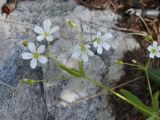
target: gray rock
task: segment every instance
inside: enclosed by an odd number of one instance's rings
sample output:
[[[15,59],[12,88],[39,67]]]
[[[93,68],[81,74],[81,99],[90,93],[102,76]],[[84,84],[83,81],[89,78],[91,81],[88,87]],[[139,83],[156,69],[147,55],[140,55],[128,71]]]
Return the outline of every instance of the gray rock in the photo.
[[[95,38],[97,30],[105,33],[109,32],[113,33],[114,37],[113,41],[109,41],[112,47],[111,51],[105,52],[101,56],[97,55],[89,60],[91,62],[84,64],[88,74],[93,78],[104,84],[108,84],[121,76],[120,68],[113,64],[113,60],[123,57],[123,52],[128,49],[132,49],[137,45],[133,38],[128,38],[129,40],[125,41],[124,34],[112,29],[114,23],[118,16],[109,10],[104,11],[92,10],[79,6],[72,0],[35,0],[33,1],[21,1],[17,9],[9,17],[5,22],[4,16],[1,16],[0,21],[0,60],[0,102],[0,120],[107,120],[114,120],[114,116],[111,115],[112,111],[106,99],[106,95],[98,96],[88,100],[84,100],[78,104],[76,101],[84,98],[92,96],[102,91],[99,87],[91,84],[86,81],[81,79],[59,80],[60,81],[54,80],[60,77],[65,77],[69,76],[65,72],[60,70],[51,60],[45,65],[40,65],[34,70],[31,69],[29,65],[29,61],[25,61],[21,59],[21,53],[27,50],[20,45],[22,40],[26,39],[30,41],[35,41],[36,34],[32,30],[35,24],[41,25],[42,21],[47,18],[51,19],[53,25],[59,25],[61,29],[58,36],[55,36],[56,41],[52,44],[52,52],[58,55],[58,57],[63,56],[63,62],[70,67],[76,67],[77,63],[70,57],[73,46],[81,42],[76,30],[71,30],[65,22],[65,18],[71,18],[80,26],[80,30],[84,35],[86,40],[90,41]],[[33,86],[23,85],[18,81],[25,78],[28,78],[40,80],[45,79],[43,80],[54,79],[51,81],[38,84]],[[3,4],[6,0],[2,0]],[[128,48],[126,46],[128,43]]]

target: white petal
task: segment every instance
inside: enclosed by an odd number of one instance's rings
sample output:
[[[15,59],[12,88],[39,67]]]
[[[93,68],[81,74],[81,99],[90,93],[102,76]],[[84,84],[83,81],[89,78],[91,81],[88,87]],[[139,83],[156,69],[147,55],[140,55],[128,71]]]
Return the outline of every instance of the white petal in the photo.
[[[39,35],[37,38],[38,41],[41,41],[45,39],[45,36],[43,35]]]
[[[24,52],[22,55],[22,59],[27,59],[25,60],[33,58],[33,54],[32,53]]]
[[[105,34],[101,37],[102,41],[104,41],[112,39],[113,37],[111,33],[107,33]]]
[[[85,63],[86,62],[88,61],[88,57],[86,53],[82,53],[82,59]]]
[[[29,50],[33,53],[36,53],[36,48],[34,43],[30,42],[29,44],[28,42],[28,46]]]
[[[98,54],[102,54],[102,49],[103,51],[102,46],[98,46],[97,51]]]
[[[155,54],[151,53],[149,55],[150,58],[154,58]]]
[[[31,61],[30,65],[32,69],[35,69],[37,65],[37,59],[33,58]]]
[[[72,58],[76,59],[80,56],[81,52],[79,51],[75,51],[74,53],[73,51]]]
[[[38,33],[39,34],[44,34],[44,30],[40,27],[39,26],[35,26],[34,28],[34,32]]]
[[[84,44],[85,48],[89,49],[87,48],[90,48],[90,45],[86,44],[85,46]]]
[[[38,58],[39,62],[43,64],[47,63],[48,59],[47,58],[43,56],[39,56]]]
[[[46,37],[46,40],[49,41],[53,41],[53,37],[54,36],[50,35]]]
[[[45,45],[39,45],[41,46],[37,49],[37,53],[41,54],[42,53],[45,51]]]
[[[80,49],[82,48],[79,46],[77,46],[73,48],[73,52],[78,51],[82,51]]]
[[[59,30],[59,26],[56,26],[52,28],[49,33],[51,34]]]
[[[94,56],[94,53],[90,50],[88,49],[87,51],[88,55],[93,56]]]
[[[158,45],[157,50],[160,51],[160,46],[159,47]]]
[[[153,43],[153,47],[157,47],[158,44],[155,40]]]
[[[148,45],[148,49],[147,47],[148,51],[151,51],[153,47],[150,45],[149,47]]]
[[[157,58],[160,58],[160,52],[159,52],[156,54]]]
[[[46,21],[45,19],[43,23],[44,29],[45,32],[49,32],[50,31],[51,23],[50,19],[46,19]]]
[[[110,49],[110,45],[108,43],[104,42],[102,45],[105,50],[108,51]]]
[[[102,33],[101,32],[97,32],[97,38],[100,38]]]

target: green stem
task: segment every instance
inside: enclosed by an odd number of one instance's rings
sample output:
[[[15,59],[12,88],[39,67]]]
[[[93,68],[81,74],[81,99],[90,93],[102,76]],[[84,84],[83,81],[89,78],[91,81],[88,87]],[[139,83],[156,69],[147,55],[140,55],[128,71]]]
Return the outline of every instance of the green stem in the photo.
[[[90,82],[95,85],[97,85],[106,90],[106,92],[109,92],[113,94],[123,100],[138,108],[142,110],[143,111],[144,111],[152,116],[152,112],[150,112],[146,110],[140,106],[131,101],[127,99],[123,96],[120,94],[116,92],[112,89],[111,89],[106,86],[105,86],[99,82],[98,82],[95,80],[93,80],[87,76],[85,76],[84,79],[89,81]],[[160,117],[156,116],[155,117],[159,120],[160,120]]]
[[[148,72],[148,68],[150,64],[151,59],[149,59],[145,68],[145,72],[147,80],[148,85],[151,98],[154,109],[156,109],[155,103],[154,102],[152,90],[151,85],[149,78]]]
[[[135,64],[125,63],[123,64],[126,65],[139,68],[141,69],[145,69],[144,68],[142,65],[138,64],[139,65]]]

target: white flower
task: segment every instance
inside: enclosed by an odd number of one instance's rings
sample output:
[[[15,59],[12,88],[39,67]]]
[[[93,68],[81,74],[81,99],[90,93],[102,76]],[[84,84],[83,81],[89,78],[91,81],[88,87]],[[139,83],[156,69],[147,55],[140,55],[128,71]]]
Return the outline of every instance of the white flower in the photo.
[[[51,21],[49,19],[45,19],[47,20],[44,20],[43,24],[43,28],[39,27],[40,26],[35,26],[34,28],[34,32],[38,33],[39,34],[40,34],[37,38],[38,41],[41,41],[45,39],[48,41],[53,41],[53,36],[51,35],[59,29],[59,26],[54,26],[56,27],[51,28]]]
[[[22,59],[29,60],[27,59],[31,59],[31,61],[30,65],[32,69],[35,69],[37,65],[37,59],[40,63],[44,64],[47,63],[48,59],[42,55],[41,55],[45,50],[45,45],[40,45],[40,46],[36,51],[36,48],[34,44],[35,43],[28,43],[28,47],[31,52],[32,53],[26,52],[25,51],[22,55]]]
[[[97,47],[97,52],[98,54],[102,54],[103,48],[108,51],[110,49],[110,45],[107,43],[107,39],[108,40],[112,38],[112,34],[108,33],[107,33],[102,36],[100,31],[99,33],[98,31],[96,39],[93,44],[96,49]]]
[[[148,51],[150,52],[149,56],[150,58],[154,58],[156,56],[158,58],[160,58],[160,47],[156,41],[155,42],[154,40],[153,45],[148,46]]]
[[[80,60],[81,59],[85,62],[89,61],[88,60],[88,54],[90,56],[94,56],[94,53],[89,49],[90,47],[91,46],[87,45],[82,44],[82,45],[74,47],[73,49],[73,53],[72,56],[74,59],[78,59],[80,56]]]

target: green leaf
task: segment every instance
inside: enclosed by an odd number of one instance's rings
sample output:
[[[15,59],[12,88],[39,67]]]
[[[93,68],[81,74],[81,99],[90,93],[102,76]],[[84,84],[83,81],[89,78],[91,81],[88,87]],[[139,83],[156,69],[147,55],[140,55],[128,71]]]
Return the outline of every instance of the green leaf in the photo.
[[[159,96],[160,92],[159,91],[157,92],[153,95],[153,99],[154,105],[153,106],[154,108],[156,113],[160,112],[159,111]]]
[[[62,64],[59,64],[59,67],[70,74],[71,75],[75,76],[76,77],[81,77],[82,76],[80,72],[74,69],[68,67]]]
[[[152,117],[147,118],[147,120],[155,120],[155,117],[151,116]]]
[[[150,80],[158,85],[160,85],[160,69],[150,68],[148,68],[147,72],[148,70],[148,73]]]
[[[155,112],[152,114],[153,115],[146,119],[149,120],[160,120],[160,118],[157,118],[158,116]]]
[[[123,94],[125,98],[133,102],[135,104],[132,104],[134,107],[142,113],[146,115],[147,116],[151,116],[149,113],[153,112],[153,108],[149,107],[142,103],[142,101],[136,96],[130,92],[126,90],[122,89],[121,88],[120,93],[122,93]]]
[[[83,61],[78,61],[79,68],[79,72],[80,72],[82,76],[85,76],[85,71],[83,63]]]

